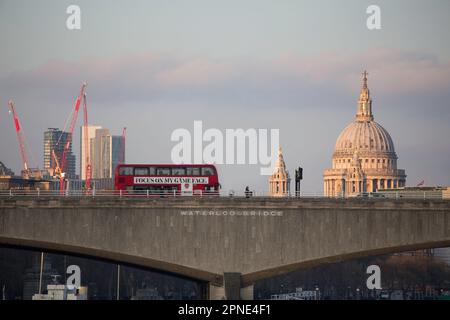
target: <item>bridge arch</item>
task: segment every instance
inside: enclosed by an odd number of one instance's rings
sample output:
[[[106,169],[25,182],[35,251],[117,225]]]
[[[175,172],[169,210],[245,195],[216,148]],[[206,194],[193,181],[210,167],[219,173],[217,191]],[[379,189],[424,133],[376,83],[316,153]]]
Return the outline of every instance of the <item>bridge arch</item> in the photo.
[[[19,239],[0,237],[0,246],[8,246],[16,248],[47,252],[52,253],[72,255],[92,259],[98,259],[106,261],[110,263],[123,264],[146,269],[189,280],[200,282],[211,283],[221,285],[223,280],[221,275],[217,275],[212,273],[183,266],[155,260],[143,257],[136,256],[96,249],[63,244],[31,240],[27,239]]]
[[[263,270],[242,275],[242,284],[246,286],[254,284],[255,282],[271,278],[293,272],[304,269],[311,268],[327,264],[343,262],[351,260],[369,257],[392,254],[404,252],[437,248],[446,247],[450,247],[450,240],[445,241],[440,241],[409,245],[381,248],[374,249],[365,251],[355,252],[333,256],[319,258],[306,261],[302,261],[274,268]]]

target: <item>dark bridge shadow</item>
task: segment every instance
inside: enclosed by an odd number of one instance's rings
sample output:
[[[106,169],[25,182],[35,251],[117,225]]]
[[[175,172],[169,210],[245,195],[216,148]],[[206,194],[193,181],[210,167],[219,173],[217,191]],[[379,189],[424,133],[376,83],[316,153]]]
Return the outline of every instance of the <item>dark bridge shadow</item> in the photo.
[[[304,261],[275,268],[263,270],[256,272],[242,275],[242,280],[243,286],[254,284],[255,282],[271,278],[304,269],[312,268],[327,264],[337,263],[357,259],[376,256],[399,253],[409,251],[413,251],[437,248],[446,247],[450,247],[450,240],[444,241],[430,242],[419,244],[399,246],[369,250],[365,251],[355,252],[306,261]]]
[[[223,285],[223,275],[216,274],[209,272],[183,266],[141,257],[102,250],[47,242],[40,242],[32,240],[19,239],[0,237],[0,245],[2,246],[35,250],[40,251],[45,251],[50,253],[65,254],[85,258],[100,260],[107,262],[129,266],[156,272],[196,282],[201,283],[204,288],[204,294],[207,295],[207,288],[208,284],[218,285],[219,286]],[[446,241],[430,242],[419,244],[389,247],[332,256],[295,263],[242,275],[241,278],[241,283],[243,287],[251,285],[256,282],[293,272],[298,270],[311,268],[327,264],[342,262],[355,259],[396,253],[408,251],[412,251],[450,246],[450,240]]]
[[[197,283],[200,288],[200,298],[204,300],[208,298],[209,278],[205,276],[207,279],[193,277],[189,273],[189,268],[174,266],[167,263],[163,263],[149,259],[114,253],[114,254],[101,250],[95,250],[87,248],[55,244],[53,243],[39,242],[28,240],[23,240],[11,239],[0,237],[0,248],[4,248],[28,250],[38,252],[42,251],[49,254],[66,255],[73,257],[86,259],[113,264],[119,264],[122,266],[129,267],[177,278],[183,280]],[[217,283],[221,283],[222,278],[213,278]]]

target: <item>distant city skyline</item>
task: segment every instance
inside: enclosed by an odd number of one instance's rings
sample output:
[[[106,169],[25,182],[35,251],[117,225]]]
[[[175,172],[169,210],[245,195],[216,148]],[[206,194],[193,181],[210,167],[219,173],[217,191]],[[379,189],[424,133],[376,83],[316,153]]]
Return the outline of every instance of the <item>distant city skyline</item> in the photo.
[[[450,185],[450,177],[450,109],[450,42],[442,41],[450,27],[450,1],[376,1],[381,8],[382,30],[370,31],[365,27],[366,9],[373,2],[349,0],[345,5],[332,1],[226,1],[215,3],[204,1],[183,2],[135,1],[132,7],[121,1],[75,1],[82,9],[82,29],[71,32],[65,28],[66,9],[73,1],[31,3],[5,0],[0,2],[0,39],[3,44],[0,62],[0,161],[18,174],[21,162],[12,121],[7,112],[7,99],[14,99],[30,150],[35,159],[42,159],[42,134],[49,126],[62,128],[72,108],[81,83],[86,80],[90,122],[118,132],[127,127],[127,163],[170,163],[171,133],[178,128],[192,129],[194,121],[201,120],[206,128],[244,128],[280,129],[280,141],[286,166],[291,176],[299,165],[304,168],[303,192],[323,192],[323,170],[329,166],[337,136],[353,118],[356,110],[362,70],[368,69],[375,117],[392,136],[399,159],[399,166],[407,171],[406,185],[415,185],[424,179],[426,185]],[[222,165],[218,169],[224,189],[243,190],[247,184],[252,190],[268,191],[267,176],[260,176],[258,165]],[[79,139],[74,139],[73,150],[80,150]],[[79,136],[80,120],[73,136]],[[77,169],[81,165],[77,154]]]

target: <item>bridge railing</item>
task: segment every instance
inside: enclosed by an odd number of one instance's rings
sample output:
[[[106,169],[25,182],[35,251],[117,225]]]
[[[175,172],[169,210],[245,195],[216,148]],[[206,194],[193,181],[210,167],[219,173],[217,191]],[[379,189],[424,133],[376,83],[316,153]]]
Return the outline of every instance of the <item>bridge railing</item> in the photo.
[[[0,197],[36,197],[40,198],[51,197],[71,197],[75,198],[80,197],[109,197],[116,198],[129,197],[143,198],[166,197],[196,196],[207,197],[220,196],[220,192],[208,191],[195,191],[189,194],[174,190],[161,191],[141,190],[126,191],[122,190],[67,190],[63,191],[55,190],[29,190],[12,189],[0,191]]]
[[[277,198],[281,199],[302,198],[338,198],[336,199],[348,198],[340,194],[332,196],[327,196],[320,192],[301,192],[300,194],[290,193],[279,196],[271,196],[265,191],[248,191],[234,192],[233,190],[227,191],[209,191],[195,190],[189,193],[176,190],[155,191],[147,190],[68,190],[61,192],[58,190],[40,190],[11,189],[7,190],[0,190],[0,198],[32,197],[35,198],[53,198],[57,197],[78,198],[86,197],[111,198],[163,198],[186,197],[213,197],[246,198]],[[364,193],[348,197],[358,199],[395,199],[399,200],[404,199],[443,199],[443,194],[436,191],[417,191],[411,192],[392,191],[383,193]]]

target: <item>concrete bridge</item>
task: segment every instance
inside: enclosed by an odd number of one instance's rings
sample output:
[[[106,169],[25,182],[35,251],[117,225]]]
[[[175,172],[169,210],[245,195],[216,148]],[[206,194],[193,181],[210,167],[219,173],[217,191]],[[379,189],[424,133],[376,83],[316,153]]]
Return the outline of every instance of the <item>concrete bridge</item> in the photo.
[[[0,244],[13,245],[78,254],[109,259],[113,261],[147,267],[203,281],[207,285],[209,298],[253,299],[253,285],[255,281],[275,276],[302,268],[359,257],[443,246],[450,246],[450,201],[433,200],[336,199],[214,198],[131,199],[118,198],[0,198]]]

